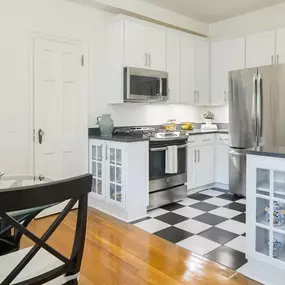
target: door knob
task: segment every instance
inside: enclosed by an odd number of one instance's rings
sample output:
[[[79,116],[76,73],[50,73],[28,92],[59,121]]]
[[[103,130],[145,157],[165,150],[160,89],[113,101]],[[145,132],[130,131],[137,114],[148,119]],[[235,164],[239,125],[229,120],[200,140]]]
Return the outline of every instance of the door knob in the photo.
[[[45,132],[41,129],[39,129],[38,134],[38,138],[39,144],[42,144],[44,133]]]

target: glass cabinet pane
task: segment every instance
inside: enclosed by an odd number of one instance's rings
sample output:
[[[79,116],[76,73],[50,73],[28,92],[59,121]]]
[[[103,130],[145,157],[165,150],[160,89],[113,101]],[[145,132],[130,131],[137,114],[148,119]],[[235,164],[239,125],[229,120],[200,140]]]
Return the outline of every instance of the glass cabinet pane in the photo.
[[[281,171],[274,171],[274,197],[277,198],[284,199],[284,203],[285,201],[285,172]]]
[[[270,194],[270,171],[267,169],[259,169],[259,168],[255,171],[257,171],[256,176],[257,174],[256,189],[257,194],[259,194],[269,196]]]
[[[269,226],[270,217],[269,213],[271,212],[269,210],[270,202],[269,200],[260,198],[256,198],[256,223],[261,224],[267,226]]]
[[[96,150],[96,146],[92,146],[92,159],[95,160],[97,159]]]
[[[110,199],[115,200],[116,199],[116,195],[115,184],[110,183]]]
[[[97,176],[96,169],[96,162],[92,162],[92,172],[93,176],[97,177],[95,176]]]
[[[103,153],[103,146],[98,146],[97,149],[98,154],[97,155],[97,159],[98,161],[102,161]]]
[[[265,229],[257,227],[256,228],[256,251],[261,254],[269,256],[269,231]]]
[[[116,161],[117,165],[122,165],[122,150],[118,149],[116,151]]]
[[[115,149],[114,148],[110,148],[110,163],[115,164]]]
[[[97,192],[96,189],[97,189],[96,187],[97,185],[96,184],[96,180],[94,177],[92,180],[92,192],[96,193]]]
[[[98,162],[97,165],[98,172],[97,175],[98,178],[102,178],[102,163]]]
[[[122,187],[117,185],[116,188],[116,199],[118,202],[122,202]]]
[[[111,164],[110,169],[110,180],[111,182],[115,182],[115,166],[112,166]]]
[[[284,248],[285,242],[285,235],[283,234],[274,232],[272,246],[272,254],[273,258],[275,258],[284,262],[285,260],[285,246]]]
[[[116,167],[116,182],[120,184],[122,183],[122,174],[121,167]]]
[[[100,195],[102,195],[102,181],[101,180],[97,180],[97,193]]]

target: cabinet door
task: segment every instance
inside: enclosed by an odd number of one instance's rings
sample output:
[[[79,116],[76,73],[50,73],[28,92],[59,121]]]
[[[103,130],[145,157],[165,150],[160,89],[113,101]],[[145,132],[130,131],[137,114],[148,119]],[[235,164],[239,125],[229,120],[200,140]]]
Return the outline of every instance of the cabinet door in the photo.
[[[114,143],[108,142],[106,145],[106,154],[107,158],[106,165],[106,185],[107,197],[108,201],[114,202],[115,204],[125,207],[125,181],[124,177],[125,165],[125,148],[123,144]]]
[[[215,42],[211,44],[211,55],[210,78],[211,93],[210,97],[211,105],[215,106],[218,105],[223,105],[228,103],[228,75],[229,71],[231,71],[245,68],[245,38],[241,37],[242,38],[237,38],[219,42]]]
[[[196,164],[197,152],[196,148],[194,148],[188,147],[187,152],[187,189],[189,190],[195,188],[196,183],[195,180],[195,168]]]
[[[146,43],[146,27],[142,24],[130,21],[126,21],[125,24],[125,51],[124,49],[125,57],[125,66],[135,67],[140,68],[148,68],[148,61]]]
[[[98,197],[105,198],[105,182],[104,184],[105,178],[105,159],[104,161],[105,146],[102,142],[98,141],[92,141],[91,139],[89,146],[90,159],[89,160],[89,172],[92,174],[93,178],[92,188],[92,192],[98,196]]]
[[[195,88],[195,45],[194,38],[190,36],[186,35],[181,35],[180,38],[180,103],[186,104],[190,104],[194,105],[196,101],[194,92]]]
[[[148,26],[147,28],[146,26],[147,49],[148,57],[148,68],[152,69],[153,70],[166,71],[166,31],[162,29],[157,28]]]
[[[178,33],[168,32],[167,37],[167,70],[169,78],[169,103],[175,104],[179,104],[180,102],[180,70],[179,57],[180,59],[179,52],[179,45],[180,39]]]
[[[275,50],[275,31],[268,31],[260,33],[259,33],[252,35],[246,37],[246,67],[249,68],[269,65],[274,64]]]
[[[216,145],[215,154],[215,182],[229,185],[229,146],[225,145]]]
[[[210,59],[211,57],[210,72],[210,77],[211,95],[210,99],[211,101],[211,105],[221,105],[225,104],[225,92],[227,85],[227,64],[225,54],[226,50],[226,46],[225,42],[213,42],[211,45],[211,54]]]
[[[202,146],[198,148],[197,149],[198,155],[197,153],[196,174],[196,187],[200,187],[214,182],[215,175],[214,166],[214,145],[210,145],[208,146]]]
[[[285,28],[281,28],[276,30],[276,63],[285,63]]]
[[[197,105],[204,106],[209,105],[210,101],[209,92],[209,70],[210,64],[209,59],[210,61],[209,54],[209,41],[204,39],[201,39],[197,38],[196,40],[195,38],[195,89],[197,93]]]

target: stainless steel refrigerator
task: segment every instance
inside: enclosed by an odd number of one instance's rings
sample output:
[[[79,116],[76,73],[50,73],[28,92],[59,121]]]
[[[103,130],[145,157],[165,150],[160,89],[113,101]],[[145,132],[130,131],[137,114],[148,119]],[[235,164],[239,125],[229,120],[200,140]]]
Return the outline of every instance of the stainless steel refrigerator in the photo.
[[[230,143],[230,182],[229,189],[232,193],[246,197],[246,150],[263,146],[285,146],[285,64],[233,71],[229,73],[229,121]]]

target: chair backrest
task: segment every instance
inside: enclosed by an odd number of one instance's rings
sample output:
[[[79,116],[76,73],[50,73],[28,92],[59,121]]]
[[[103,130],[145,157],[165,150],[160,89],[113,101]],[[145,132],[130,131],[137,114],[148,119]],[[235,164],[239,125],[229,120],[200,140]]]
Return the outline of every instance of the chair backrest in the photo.
[[[63,276],[68,284],[77,284],[77,276],[80,270],[85,241],[87,217],[88,197],[88,193],[91,192],[92,184],[92,175],[87,174],[81,176],[60,181],[25,187],[19,187],[0,190],[0,216],[5,223],[14,227],[15,230],[25,235],[35,243],[34,247],[27,251],[21,260],[14,269],[10,269],[5,277],[0,280],[0,284],[6,285],[10,284],[29,285],[43,284]],[[9,212],[19,211],[63,202],[69,200],[65,208],[56,218],[49,228],[40,238],[36,236],[27,229],[23,220],[18,221],[11,216]],[[78,201],[78,210],[76,227],[71,257],[67,258],[46,243],[50,237],[61,223]],[[59,261],[56,266],[36,276],[30,276],[24,280],[17,280],[32,259],[41,253],[43,249]],[[9,254],[2,258],[9,257]],[[30,219],[29,214],[26,219]],[[46,262],[42,258],[41,262]],[[13,252],[11,255],[17,254]]]
[[[91,191],[92,179],[90,174],[80,176],[76,177],[43,184],[23,187],[19,187],[3,189],[0,190],[0,212],[9,212],[32,208],[62,202],[72,198],[77,199]]]

